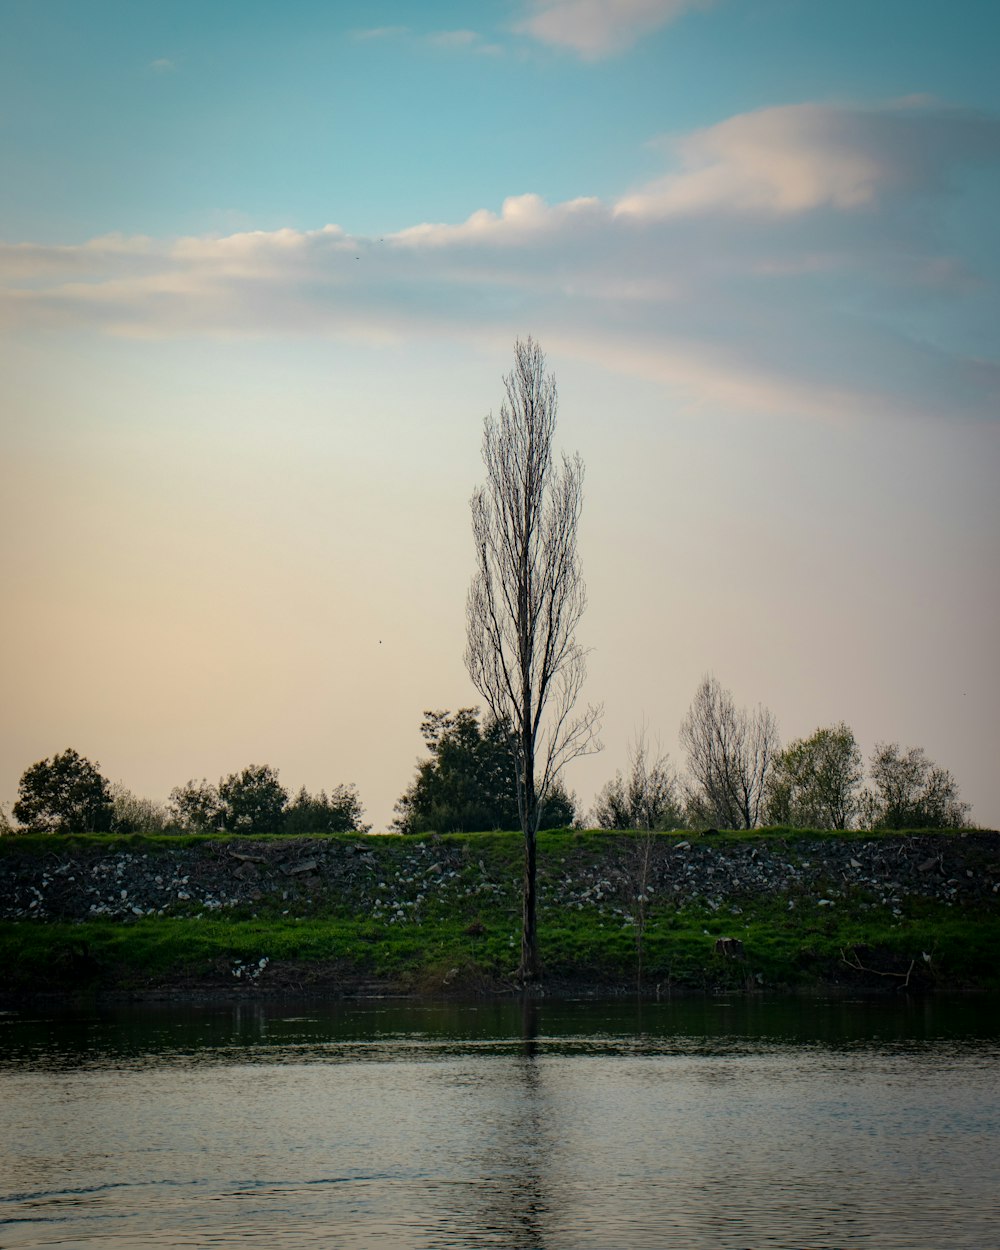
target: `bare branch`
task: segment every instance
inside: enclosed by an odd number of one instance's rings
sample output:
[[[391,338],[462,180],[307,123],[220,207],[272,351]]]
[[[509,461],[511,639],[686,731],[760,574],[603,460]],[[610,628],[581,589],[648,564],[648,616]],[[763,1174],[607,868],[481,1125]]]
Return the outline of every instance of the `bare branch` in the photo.
[[[842,962],[847,966],[863,973],[903,980],[903,988],[908,988],[911,976],[915,966],[915,959],[911,959],[909,967],[906,973],[901,973],[882,971],[866,967],[862,965],[855,950],[851,950],[849,959],[845,954],[842,947],[840,953]]]
[[[705,676],[680,729],[680,740],[688,756],[690,804],[697,814],[724,828],[754,828],[759,822],[774,756],[780,748],[776,721],[769,710],[761,706],[751,711],[736,708],[731,693],[723,689],[714,676]]]

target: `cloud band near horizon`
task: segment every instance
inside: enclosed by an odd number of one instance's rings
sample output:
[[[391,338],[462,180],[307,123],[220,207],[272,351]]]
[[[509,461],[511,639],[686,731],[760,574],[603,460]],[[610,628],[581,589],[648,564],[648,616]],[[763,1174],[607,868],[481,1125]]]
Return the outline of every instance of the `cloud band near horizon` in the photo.
[[[953,254],[938,223],[957,200],[954,175],[966,165],[996,165],[1000,156],[1000,119],[914,99],[870,107],[807,103],[758,110],[664,142],[672,167],[664,176],[607,202],[588,196],[551,205],[532,193],[509,197],[498,214],[482,209],[458,224],[416,224],[382,238],[351,236],[335,225],[163,240],[115,234],[61,247],[27,242],[0,245],[0,322],[9,330],[88,330],[124,336],[172,336],[340,335],[390,341],[425,334],[488,336],[526,327],[565,350],[677,386],[696,400],[832,416],[849,409],[995,417],[1000,364],[956,339],[953,326],[980,324],[996,293],[975,269],[976,256]],[[951,333],[937,338],[932,329],[943,308]],[[915,308],[926,312],[919,337],[911,330]]]

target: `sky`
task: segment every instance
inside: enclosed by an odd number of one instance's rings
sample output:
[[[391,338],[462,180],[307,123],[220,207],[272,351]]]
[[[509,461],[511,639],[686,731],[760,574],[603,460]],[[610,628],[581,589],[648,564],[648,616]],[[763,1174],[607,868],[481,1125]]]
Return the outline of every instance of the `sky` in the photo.
[[[0,563],[4,647],[0,651],[0,802],[10,805],[27,766],[71,746],[139,795],[164,800],[173,787],[265,762],[291,791],[355,783],[375,830],[385,829],[422,753],[422,712],[481,703],[464,668],[465,598],[474,567],[468,500],[482,479],[482,419],[498,409],[517,338],[536,337],[560,388],[557,443],[587,465],[579,548],[590,601],[577,638],[589,651],[585,701],[604,704],[603,752],[571,763],[564,778],[586,811],[640,728],[683,769],[677,730],[704,673],[713,673],[741,706],[767,705],[785,743],[844,720],[868,757],[878,741],[918,747],[954,774],[978,824],[1000,828],[1000,354],[1000,77],[996,72],[1000,6],[981,0],[505,0],[399,2],[6,0],[0,10]]]

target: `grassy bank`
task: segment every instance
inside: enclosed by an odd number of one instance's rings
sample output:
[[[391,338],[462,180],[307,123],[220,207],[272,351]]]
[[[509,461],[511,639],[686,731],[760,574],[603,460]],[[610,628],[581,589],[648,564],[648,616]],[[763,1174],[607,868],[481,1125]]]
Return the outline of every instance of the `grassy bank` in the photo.
[[[992,869],[997,835],[976,835],[976,843],[890,835],[832,835],[782,830],[698,838],[692,834],[656,835],[647,867],[648,899],[640,906],[643,839],[630,835],[559,831],[541,836],[539,933],[547,983],[552,989],[612,992],[839,987],[887,990],[1000,989],[996,955],[1000,938],[998,898],[988,887],[956,898],[956,886]],[[328,856],[353,854],[360,866],[334,888],[317,867],[309,889],[287,876],[280,892],[264,890],[219,912],[163,910],[126,919],[0,921],[0,988],[16,994],[35,992],[277,991],[462,993],[510,990],[518,953],[520,841],[516,835],[485,834],[428,839],[338,838],[295,842],[295,857],[323,847]],[[0,871],[20,871],[34,856],[86,866],[85,855],[131,854],[148,867],[181,850],[180,839],[47,839],[0,852]],[[881,856],[900,879],[911,855],[924,873],[928,848],[963,875],[941,879],[941,896],[898,888],[891,898],[854,856]],[[216,838],[202,847],[188,838],[183,844],[190,854],[238,854]],[[263,844],[245,839],[231,845],[251,848],[264,860]],[[858,865],[857,882],[840,865]],[[276,841],[266,854],[286,854]]]

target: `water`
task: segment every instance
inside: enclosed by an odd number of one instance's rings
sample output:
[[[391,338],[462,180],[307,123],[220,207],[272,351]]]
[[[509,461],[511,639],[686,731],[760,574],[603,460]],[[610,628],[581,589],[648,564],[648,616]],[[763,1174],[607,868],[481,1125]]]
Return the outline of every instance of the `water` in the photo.
[[[761,1250],[929,1250],[1000,1247],[1000,1009],[971,1000],[906,1003],[705,1001],[651,1004],[485,1004],[476,1006],[332,1005],[312,1001],[194,1008],[123,1008],[87,1013],[10,1012],[0,1015],[0,1250],[16,1247],[369,1247],[420,1248]]]

